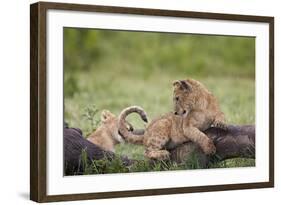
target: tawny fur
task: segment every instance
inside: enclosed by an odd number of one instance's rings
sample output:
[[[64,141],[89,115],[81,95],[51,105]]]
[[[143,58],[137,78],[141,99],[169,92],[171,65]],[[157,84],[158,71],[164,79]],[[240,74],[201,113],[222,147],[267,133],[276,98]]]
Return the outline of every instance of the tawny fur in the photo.
[[[100,147],[104,150],[114,152],[115,150],[114,148],[116,144],[118,144],[124,142],[123,138],[119,135],[118,130],[118,117],[114,115],[114,114],[107,110],[103,110],[101,114],[101,125],[86,139]],[[126,129],[130,130],[134,129],[132,127],[129,123],[125,122],[125,125]]]
[[[176,81],[173,83],[174,87],[174,113],[169,113],[153,120],[153,121],[149,123],[145,131],[144,135],[135,135],[127,130],[125,127],[125,120],[126,116],[133,112],[139,113],[142,119],[146,119],[146,114],[142,108],[134,106],[120,113],[119,120],[119,131],[126,141],[133,143],[142,144],[145,146],[145,154],[147,158],[162,160],[168,159],[170,153],[165,149],[174,147],[188,141],[192,141],[196,143],[201,147],[205,154],[213,154],[217,151],[212,140],[205,135],[202,131],[203,131],[212,126],[219,126],[225,129],[224,118],[224,114],[220,111],[218,103],[216,99],[202,84],[195,80],[189,79],[190,80]]]

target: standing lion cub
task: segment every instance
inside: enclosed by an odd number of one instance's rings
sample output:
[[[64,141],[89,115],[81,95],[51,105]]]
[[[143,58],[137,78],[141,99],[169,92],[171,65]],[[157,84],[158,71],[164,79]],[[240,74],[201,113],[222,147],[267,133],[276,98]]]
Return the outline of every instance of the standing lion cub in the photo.
[[[217,126],[225,128],[224,119],[224,114],[220,111],[218,103],[216,99],[202,84],[195,80],[189,79],[187,80],[176,81],[173,83],[174,89],[174,95],[173,99],[174,105],[174,113],[169,113],[153,120],[148,125],[143,135],[135,135],[127,130],[125,126],[125,119],[130,113],[135,112],[139,114],[145,122],[146,120],[146,113],[141,107],[135,106],[130,107],[122,111],[119,117],[119,132],[128,142],[142,144],[145,146],[145,154],[147,158],[163,160],[168,159],[170,153],[165,149],[174,147],[188,141],[192,141],[201,147],[205,154],[213,154],[217,151],[212,140],[205,135],[202,131],[203,131],[212,126]]]
[[[86,139],[98,146],[104,150],[114,152],[115,150],[114,148],[116,144],[122,143],[124,141],[122,137],[119,135],[118,130],[118,118],[114,114],[107,110],[103,110],[101,114],[101,125]],[[132,131],[133,129],[132,125],[131,125],[127,122],[125,122],[125,126],[128,131]]]

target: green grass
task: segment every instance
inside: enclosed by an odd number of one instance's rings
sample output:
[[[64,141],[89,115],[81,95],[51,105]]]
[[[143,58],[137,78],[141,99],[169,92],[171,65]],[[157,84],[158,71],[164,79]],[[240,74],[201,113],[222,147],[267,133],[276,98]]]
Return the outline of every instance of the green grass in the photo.
[[[171,85],[173,80],[162,74],[160,78],[143,81],[141,80],[123,77],[111,79],[109,83],[102,88],[99,88],[100,84],[108,80],[106,76],[95,73],[96,79],[91,80],[91,75],[83,76],[80,78],[89,82],[87,83],[81,82],[81,92],[75,94],[70,98],[65,98],[65,119],[71,126],[75,126],[80,128],[87,133],[92,131],[91,128],[91,123],[84,119],[83,116],[87,107],[94,105],[101,111],[103,109],[108,109],[113,113],[118,114],[124,108],[131,105],[141,105],[147,112],[150,119],[152,119],[159,115],[172,110],[172,92]],[[226,78],[196,78],[205,84],[214,94],[219,100],[222,109],[226,116],[227,122],[231,124],[251,124],[255,123],[255,95],[254,80],[245,78],[237,79],[228,77]],[[129,121],[132,122],[135,127],[140,128],[144,126],[138,116],[133,114],[134,115],[129,116]],[[96,119],[98,120],[101,112],[97,112]],[[180,77],[175,77],[172,79],[180,79]]]
[[[121,158],[117,156],[115,159],[109,158],[100,159],[100,160],[87,161],[87,157],[86,152],[82,149],[81,163],[84,171],[83,175],[94,174],[119,173],[137,172],[160,171],[182,170],[189,169],[198,169],[202,168],[199,163],[195,154],[185,161],[181,163],[177,163],[170,161],[150,161],[143,159],[136,161],[128,166],[124,165]],[[212,168],[218,168],[217,166]]]
[[[202,82],[218,99],[222,109],[226,116],[227,122],[231,124],[255,124],[255,118],[255,63],[255,44],[253,38],[194,35],[177,35],[153,33],[101,31],[82,29],[64,29],[64,98],[65,120],[72,127],[79,127],[86,136],[98,126],[101,109],[107,109],[118,115],[126,106],[138,105],[144,108],[151,119],[172,110],[172,82],[178,79],[193,78]],[[144,163],[128,168],[120,166],[118,159],[115,163],[104,160],[87,165],[85,174],[98,173],[97,169],[104,173],[142,171],[171,170],[199,168],[196,164],[196,160],[192,160],[181,165],[170,163],[166,166],[161,163],[151,167]],[[145,160],[143,155],[144,147],[130,144],[121,144],[116,147],[116,155],[125,155],[133,159]],[[254,166],[256,160],[242,159],[231,159],[223,162],[214,164],[209,168]],[[132,114],[128,119],[137,129],[145,126],[137,115]],[[91,111],[98,109],[97,113]]]

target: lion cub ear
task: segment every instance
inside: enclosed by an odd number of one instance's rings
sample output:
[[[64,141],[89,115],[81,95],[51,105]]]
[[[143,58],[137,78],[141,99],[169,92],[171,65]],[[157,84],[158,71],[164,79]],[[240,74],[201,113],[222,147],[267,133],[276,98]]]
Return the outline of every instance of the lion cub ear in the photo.
[[[110,114],[108,113],[111,113],[107,110],[103,110],[101,114],[101,122],[103,122],[103,123],[108,119]]]
[[[187,81],[183,80],[178,80],[173,82],[173,85],[176,89],[180,89],[189,91],[193,88],[192,87]]]
[[[116,118],[115,117],[115,115],[109,111],[107,110],[103,110],[101,114],[101,122],[103,123],[109,120],[110,119]]]
[[[173,82],[173,86],[176,88],[180,88],[181,84],[179,80],[177,80]]]

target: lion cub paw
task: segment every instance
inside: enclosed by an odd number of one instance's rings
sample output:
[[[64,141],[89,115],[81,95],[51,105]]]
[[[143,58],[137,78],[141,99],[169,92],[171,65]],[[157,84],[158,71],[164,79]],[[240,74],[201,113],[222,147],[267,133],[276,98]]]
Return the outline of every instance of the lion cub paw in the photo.
[[[207,155],[212,155],[216,153],[216,148],[212,140],[210,139],[208,139],[202,148],[204,153]]]
[[[146,157],[151,158],[149,159],[164,160],[168,160],[170,157],[170,153],[166,150],[153,150],[151,151],[146,151],[145,153]]]
[[[215,127],[218,128],[225,130],[227,130],[228,129],[226,124],[225,123],[221,121],[216,121],[216,120],[212,123],[211,127]]]

